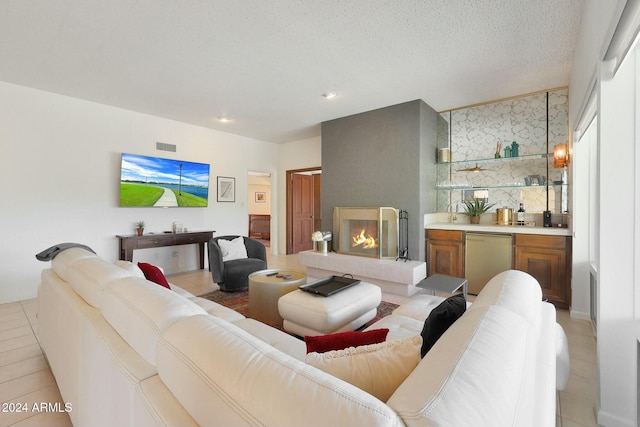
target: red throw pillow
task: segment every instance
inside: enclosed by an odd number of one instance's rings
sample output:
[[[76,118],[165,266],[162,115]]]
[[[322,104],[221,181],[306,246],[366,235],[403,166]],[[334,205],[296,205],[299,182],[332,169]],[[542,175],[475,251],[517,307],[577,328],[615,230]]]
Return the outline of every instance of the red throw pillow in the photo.
[[[161,270],[157,267],[148,263],[138,262],[138,266],[142,271],[145,275],[146,279],[158,284],[166,288],[171,289],[170,284],[169,284]]]
[[[364,345],[375,344],[384,342],[389,331],[390,330],[386,328],[361,332],[357,331],[347,332],[343,332],[320,336],[305,336],[305,341],[307,348],[307,353],[315,352],[322,353],[334,350],[341,350],[350,347],[356,347]]]

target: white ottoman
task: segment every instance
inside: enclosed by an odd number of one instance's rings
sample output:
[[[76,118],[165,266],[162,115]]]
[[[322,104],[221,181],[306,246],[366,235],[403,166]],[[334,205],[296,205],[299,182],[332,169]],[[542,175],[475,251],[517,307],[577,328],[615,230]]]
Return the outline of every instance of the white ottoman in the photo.
[[[377,286],[366,282],[362,282],[356,285],[328,297],[320,296],[299,290],[291,292],[281,297],[278,302],[279,315],[284,319],[283,327],[287,332],[302,336],[314,336],[347,331],[354,331],[376,317],[377,308],[381,301],[381,289]]]

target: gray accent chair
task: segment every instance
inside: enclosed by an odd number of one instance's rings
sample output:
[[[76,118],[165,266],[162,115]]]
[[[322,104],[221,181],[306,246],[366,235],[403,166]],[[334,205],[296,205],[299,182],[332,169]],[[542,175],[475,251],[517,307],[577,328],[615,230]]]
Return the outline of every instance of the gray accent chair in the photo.
[[[256,240],[243,236],[248,258],[232,260],[224,262],[222,260],[222,253],[220,247],[217,243],[219,239],[232,240],[240,236],[219,236],[212,238],[209,242],[209,263],[214,283],[218,284],[221,290],[227,292],[246,290],[248,287],[248,277],[251,273],[267,268],[267,262],[266,249],[264,245]]]

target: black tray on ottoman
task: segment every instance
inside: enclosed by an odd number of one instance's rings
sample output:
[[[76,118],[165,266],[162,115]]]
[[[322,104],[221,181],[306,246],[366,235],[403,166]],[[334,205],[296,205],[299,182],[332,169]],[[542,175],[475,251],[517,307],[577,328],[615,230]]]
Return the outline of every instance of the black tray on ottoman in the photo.
[[[360,280],[342,276],[334,276],[336,275],[310,283],[298,287],[303,291],[327,297],[357,284],[360,283]]]

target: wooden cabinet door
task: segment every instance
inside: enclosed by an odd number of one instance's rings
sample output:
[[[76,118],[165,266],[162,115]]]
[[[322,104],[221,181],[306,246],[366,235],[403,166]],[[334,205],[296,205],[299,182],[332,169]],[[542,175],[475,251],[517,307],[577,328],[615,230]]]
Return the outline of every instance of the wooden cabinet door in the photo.
[[[311,238],[314,231],[314,179],[312,175],[293,174],[293,231],[293,253],[312,249],[313,245]]]
[[[465,273],[464,270],[464,233],[459,231],[435,230],[427,230],[427,241],[426,245],[427,259],[427,275],[440,274],[463,278]]]
[[[570,257],[570,243],[566,237],[554,236],[516,235],[514,253],[514,268],[529,273],[540,283],[544,297],[545,297],[558,308],[568,309],[570,305],[570,275],[567,264]]]

